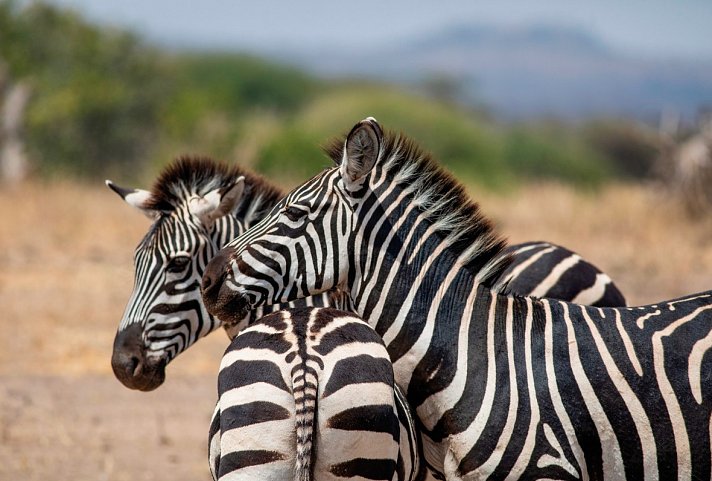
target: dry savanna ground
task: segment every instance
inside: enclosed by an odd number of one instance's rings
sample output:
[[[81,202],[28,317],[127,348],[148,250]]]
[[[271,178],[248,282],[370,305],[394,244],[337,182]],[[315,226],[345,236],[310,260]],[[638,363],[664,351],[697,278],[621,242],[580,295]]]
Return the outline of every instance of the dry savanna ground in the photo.
[[[123,203],[105,187],[65,183],[31,184],[0,192],[0,328],[0,479],[109,480],[209,480],[206,458],[206,432],[215,397],[215,372],[227,339],[222,332],[214,333],[168,367],[166,384],[152,394],[127,391],[113,378],[109,363],[113,335],[132,286],[132,250],[146,230],[148,221]],[[559,185],[535,185],[504,195],[472,193],[512,242],[543,239],[563,244],[589,259],[609,273],[634,305],[712,288],[712,221],[689,221],[676,203],[652,187],[612,186],[596,193],[578,193]]]

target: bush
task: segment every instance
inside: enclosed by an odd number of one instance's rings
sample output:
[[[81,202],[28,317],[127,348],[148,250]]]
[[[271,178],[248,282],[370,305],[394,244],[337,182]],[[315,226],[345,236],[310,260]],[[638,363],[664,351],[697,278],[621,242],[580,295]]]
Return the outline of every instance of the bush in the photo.
[[[639,179],[652,176],[662,148],[660,136],[653,132],[647,130],[632,122],[607,120],[592,122],[584,128],[583,135],[586,141],[603,156],[608,159],[609,163],[620,177],[633,179]]]

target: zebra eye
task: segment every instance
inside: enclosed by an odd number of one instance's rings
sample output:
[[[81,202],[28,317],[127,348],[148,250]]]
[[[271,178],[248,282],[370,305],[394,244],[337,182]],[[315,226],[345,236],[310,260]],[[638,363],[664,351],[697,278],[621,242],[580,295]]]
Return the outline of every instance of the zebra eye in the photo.
[[[190,258],[188,256],[180,255],[170,259],[166,267],[167,272],[177,273],[181,272],[187,267],[190,262]]]
[[[290,219],[288,220],[295,222],[299,220],[307,214],[307,211],[299,208],[295,206],[290,206],[284,209],[285,215]]]

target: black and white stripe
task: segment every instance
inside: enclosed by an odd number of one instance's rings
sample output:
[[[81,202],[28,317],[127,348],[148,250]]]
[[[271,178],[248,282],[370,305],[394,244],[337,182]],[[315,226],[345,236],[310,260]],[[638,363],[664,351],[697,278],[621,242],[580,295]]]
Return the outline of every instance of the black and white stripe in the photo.
[[[415,144],[402,136],[386,135],[372,118],[357,124],[344,142],[331,149],[332,158],[342,163],[296,188],[261,222],[220,251],[207,266],[203,281],[204,300],[209,311],[227,317],[270,302],[285,301],[338,286],[348,295],[355,311],[382,336],[392,360],[397,384],[406,392],[409,404],[416,411],[426,462],[445,479],[595,479],[672,480],[711,479],[712,397],[712,291],[640,308],[600,308],[505,294],[494,288],[507,268],[503,242],[457,182],[439,169]]]
[[[134,288],[117,331],[111,363],[117,376],[126,386],[146,390],[156,388],[163,381],[167,364],[203,336],[215,330],[222,323],[203,308],[199,285],[206,264],[218,249],[264,217],[284,195],[282,191],[262,178],[237,167],[229,167],[205,158],[184,157],[174,162],[161,173],[151,190],[125,189],[106,183],[128,203],[154,220],[148,232],[135,251],[135,271]],[[546,294],[568,300],[588,301],[580,296],[588,292],[598,296],[600,289],[591,288],[592,279],[608,278],[596,268],[578,257],[576,264],[568,261],[574,254],[562,247],[538,242],[535,255],[531,246],[522,244],[512,254],[512,267],[504,280],[512,291],[524,295],[537,293],[547,273],[559,279]],[[319,306],[329,305],[349,310],[348,296],[338,296],[336,291],[286,303],[280,307]],[[259,309],[246,318],[222,324],[231,338],[253,319],[278,309],[281,305],[269,305]],[[613,284],[608,283],[605,290],[606,296],[594,299],[598,305],[622,305],[623,298]],[[564,272],[559,267],[566,262],[572,265]],[[608,293],[618,294],[617,299]]]
[[[265,215],[282,196],[282,192],[260,177],[236,167],[228,167],[203,158],[181,158],[164,170],[150,191],[120,188],[107,180],[107,185],[132,206],[137,208],[153,221],[150,229],[135,251],[134,260],[135,270],[134,287],[116,334],[112,358],[112,367],[118,379],[128,387],[143,390],[155,389],[164,381],[166,364],[198,340],[222,324],[205,310],[200,293],[200,280],[206,264],[218,249]],[[325,305],[328,294],[292,303],[299,305]],[[226,326],[232,336],[250,320],[246,318]],[[270,306],[254,315],[270,312],[280,306]]]
[[[511,256],[512,262],[495,284],[505,286],[501,292],[535,297],[559,299],[579,304],[600,307],[618,307],[627,305],[624,296],[609,276],[574,252],[563,247],[542,241],[512,245],[504,249],[503,254]]]
[[[209,457],[213,478],[225,480],[283,480],[340,479],[409,480],[424,479],[426,473],[420,462],[413,420],[403,397],[394,383],[392,366],[381,338],[366,323],[349,313],[328,308],[304,308],[281,311],[265,316],[235,337],[223,357],[218,378],[218,400],[209,432]]]

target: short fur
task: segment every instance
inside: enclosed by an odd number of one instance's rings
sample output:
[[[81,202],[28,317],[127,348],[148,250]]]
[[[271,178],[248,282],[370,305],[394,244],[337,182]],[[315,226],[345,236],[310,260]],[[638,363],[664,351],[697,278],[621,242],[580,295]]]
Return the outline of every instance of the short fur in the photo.
[[[464,187],[450,174],[441,168],[429,153],[420,148],[417,143],[404,134],[385,131],[383,138],[381,158],[389,178],[399,183],[406,184],[415,192],[413,201],[419,203],[420,210],[428,215],[439,227],[440,232],[451,242],[450,252],[457,256],[465,256],[465,267],[477,272],[481,282],[491,288],[511,262],[511,256],[503,254],[507,245],[506,240],[496,233],[491,222],[483,215],[477,203],[471,200]],[[338,165],[341,161],[344,152],[345,136],[330,142],[324,147],[324,151]]]

